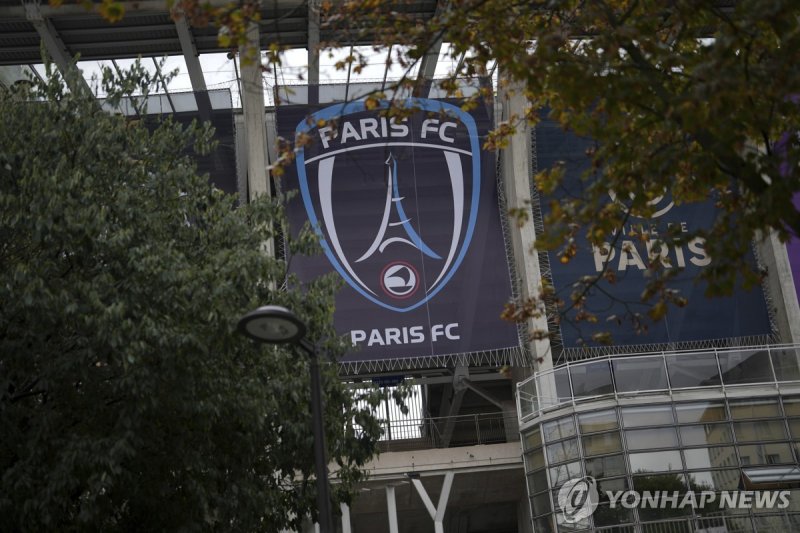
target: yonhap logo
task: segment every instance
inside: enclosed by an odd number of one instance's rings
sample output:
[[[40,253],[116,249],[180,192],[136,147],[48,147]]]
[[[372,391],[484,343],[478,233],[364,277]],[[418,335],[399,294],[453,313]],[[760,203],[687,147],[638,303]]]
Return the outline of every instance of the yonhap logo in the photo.
[[[386,101],[376,109],[368,111],[363,101],[334,105],[315,112],[296,127],[296,136],[312,140],[297,150],[296,162],[301,196],[309,221],[319,237],[326,257],[345,281],[366,299],[386,309],[398,312],[411,311],[428,302],[446,286],[461,265],[470,245],[478,216],[481,180],[480,143],[474,118],[455,105],[435,100],[411,98],[402,105],[411,112],[406,118],[390,118],[380,111],[388,108]],[[357,209],[340,207],[353,204],[357,200]]]
[[[592,515],[597,507],[599,498],[596,481],[592,476],[586,476],[582,478],[573,478],[564,483],[558,493],[558,503],[566,523],[575,523],[585,519]]]

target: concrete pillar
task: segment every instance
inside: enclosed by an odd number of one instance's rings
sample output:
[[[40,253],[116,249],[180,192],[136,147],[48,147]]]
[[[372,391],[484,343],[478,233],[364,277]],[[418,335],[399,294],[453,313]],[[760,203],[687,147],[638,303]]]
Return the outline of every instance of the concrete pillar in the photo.
[[[344,503],[340,503],[340,507],[342,518],[342,533],[352,533],[351,523],[350,518],[350,509],[348,505]]]
[[[256,54],[255,60],[243,61],[241,68],[241,73],[243,92],[241,96],[246,137],[247,154],[248,198],[251,201],[261,194],[269,194],[269,190],[267,174],[267,155],[265,116],[265,107],[260,60],[260,55]],[[248,37],[248,42],[258,46],[259,40],[259,32],[257,24],[251,23],[247,33]],[[247,56],[242,49],[239,57]]]
[[[509,146],[503,152],[503,166],[507,208],[526,208],[530,207],[533,171],[531,167],[531,159],[530,128],[523,118],[529,106],[521,85],[505,79],[507,84],[503,100],[503,120],[512,122],[516,130],[509,140]],[[539,295],[541,287],[541,271],[537,254],[532,252],[536,237],[534,225],[531,221],[519,229],[512,224],[511,233],[512,246],[518,275],[520,279],[521,296],[525,298]],[[532,340],[530,348],[536,360],[535,369],[540,371],[552,368],[553,362],[549,339]],[[529,320],[528,326],[531,331],[548,331],[546,316]]]
[[[788,343],[800,343],[800,309],[794,284],[800,280],[793,280],[791,267],[785,245],[778,238],[773,231],[768,236],[758,241],[757,247],[762,266],[767,269],[767,288],[772,302],[781,342]]]
[[[443,521],[449,496],[452,485],[454,475],[454,471],[448,471],[445,475],[443,484],[438,503],[435,507],[419,478],[412,478],[412,482],[430,515],[434,522],[434,527],[435,533],[444,533]]]
[[[388,513],[389,529],[389,533],[398,533],[398,523],[396,506],[395,489],[394,485],[387,485],[385,488],[386,492]]]
[[[264,91],[260,61],[259,32],[257,23],[250,23],[247,34],[248,42],[258,50],[257,54],[248,53],[245,45],[240,50],[239,58],[248,58],[241,63],[241,79],[242,91],[241,98],[244,120],[244,127],[246,138],[247,176],[248,201],[252,201],[262,194],[271,194],[267,169],[268,162],[267,139],[265,120],[265,112]],[[275,252],[274,240],[270,239],[263,244],[264,252],[273,257]]]
[[[526,497],[520,500],[517,505],[518,533],[533,533],[532,517],[529,497]]]

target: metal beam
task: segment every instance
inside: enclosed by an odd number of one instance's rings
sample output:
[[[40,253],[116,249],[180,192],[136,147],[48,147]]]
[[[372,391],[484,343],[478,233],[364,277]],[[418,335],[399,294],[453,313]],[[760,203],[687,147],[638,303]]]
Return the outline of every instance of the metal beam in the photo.
[[[455,427],[456,418],[460,410],[463,399],[467,389],[464,380],[468,375],[468,371],[467,367],[460,366],[455,368],[451,386],[446,386],[443,391],[443,400],[440,407],[440,417],[446,417],[445,425],[441,432],[442,443],[442,447],[449,447]],[[447,398],[444,398],[445,393],[451,396]]]
[[[176,109],[171,98],[171,96],[167,86],[167,83],[164,77],[160,67],[158,63],[154,57],[150,57],[153,63],[156,70],[157,77],[161,83],[171,109],[172,113],[175,113]]]
[[[319,72],[320,68],[319,61],[320,29],[320,0],[308,0],[308,40],[307,44],[308,60],[308,71],[307,75],[308,83],[308,104],[316,104],[319,100]]]
[[[93,93],[75,64],[71,55],[56,31],[51,21],[42,15],[39,3],[24,3],[25,15],[28,21],[32,23],[40,37],[48,53],[62,74],[71,91],[78,93],[84,90],[89,96]]]
[[[186,18],[182,12],[175,22],[181,49],[184,57],[200,116],[204,120],[209,120],[211,117],[211,105],[197,50]]]
[[[91,12],[87,12],[86,8],[81,3],[65,3],[58,7],[52,7],[46,4],[41,7],[41,13],[48,18],[75,16],[91,16]],[[126,13],[169,13],[166,2],[162,0],[121,1],[121,3]],[[0,17],[7,18],[17,17],[24,18],[27,14],[21,5],[2,5],[0,9]],[[271,4],[277,3],[278,6],[292,7],[303,2],[300,0],[272,0]],[[207,0],[203,2],[218,7],[222,7],[228,4],[230,0]]]
[[[424,97],[428,97],[431,87],[439,57],[443,44],[441,34],[435,41],[431,42],[425,54],[421,59],[416,82],[413,92],[413,96]],[[439,16],[446,6],[448,0],[438,0],[435,12],[433,16],[434,21]]]
[[[471,382],[469,379],[463,378],[462,382],[465,386],[489,402],[496,406],[502,410],[506,410],[506,405],[491,394],[485,391],[485,390]]]

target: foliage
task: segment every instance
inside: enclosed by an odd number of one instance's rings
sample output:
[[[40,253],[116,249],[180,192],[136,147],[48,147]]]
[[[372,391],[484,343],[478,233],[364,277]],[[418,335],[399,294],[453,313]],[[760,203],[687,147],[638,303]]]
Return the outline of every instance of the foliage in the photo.
[[[499,69],[501,94],[522,91],[532,105],[522,115],[508,117],[487,140],[486,148],[502,148],[521,124],[536,122],[543,107],[566,129],[596,141],[584,196],[560,203],[545,220],[545,231],[537,236],[537,249],[554,251],[561,262],[570,262],[581,251],[576,244],[581,235],[600,248],[626,222],[629,211],[644,217],[653,212],[653,202],[668,192],[677,205],[713,200],[719,209],[714,226],[661,236],[680,245],[701,238],[713,263],[699,275],[708,296],[730,295],[737,286],[756,287],[766,275],[746,259],[752,242],[775,230],[782,240],[800,234],[800,215],[791,202],[800,189],[800,140],[795,132],[800,114],[800,7],[792,0],[722,2],[718,0],[615,0],[585,1],[453,0],[438,3],[435,15],[427,20],[417,15],[410,0],[388,2],[349,0],[310,4],[321,12],[322,25],[338,37],[329,48],[369,42],[376,51],[393,51],[389,61],[410,70],[445,42],[458,66],[440,86],[459,97],[460,79],[485,76],[489,64]],[[217,23],[220,44],[225,47],[244,47],[248,60],[254,54],[247,46],[247,24],[260,16],[251,0],[221,7],[189,0],[167,1],[177,15],[183,11],[194,23]],[[576,280],[568,298],[548,291],[505,309],[505,316],[524,321],[548,306],[575,310],[576,319],[596,322],[599,318],[585,308],[587,297],[601,280],[614,283],[614,272],[607,267],[602,273]],[[651,320],[661,320],[671,305],[686,306],[686,298],[669,285],[679,271],[653,259],[648,266],[648,288],[641,294]],[[559,167],[542,171],[533,178],[541,193],[557,190],[564,175]],[[369,61],[368,53],[354,49],[337,67],[358,74]],[[387,89],[420,89],[420,83],[411,74]],[[280,63],[279,43],[270,45],[265,70]],[[632,313],[628,318],[638,330],[647,328],[643,315]],[[492,89],[484,83],[477,97],[492,98]],[[641,231],[632,237],[648,242],[650,236]],[[367,104],[386,95],[385,91],[367,98]],[[610,201],[609,190],[625,202]],[[612,342],[603,332],[595,341]]]
[[[280,203],[265,196],[241,208],[200,176],[184,149],[208,150],[211,131],[198,125],[185,130],[168,119],[153,132],[138,122],[103,110],[91,96],[67,92],[61,79],[51,74],[46,83],[0,91],[0,320],[0,531],[46,530],[197,530],[274,531],[297,525],[306,514],[315,512],[308,368],[307,359],[284,347],[259,347],[234,331],[239,316],[261,304],[276,303],[293,309],[310,324],[310,338],[333,357],[343,352],[331,326],[333,279],[321,279],[302,287],[286,271],[286,264],[263,253],[263,244],[284,221]],[[365,476],[360,467],[373,455],[380,431],[377,420],[357,403],[336,377],[334,365],[325,365],[326,428],[329,457],[339,465],[336,499],[347,502],[355,484]],[[112,104],[122,96],[120,86],[138,87],[135,70],[119,81],[106,69],[104,82]],[[308,253],[315,245],[310,231],[288,244],[291,251]],[[374,404],[380,399],[367,391],[366,399]]]
[[[439,3],[435,15],[427,21],[415,14],[412,2],[349,1],[320,3],[322,26],[337,36],[329,48],[369,42],[377,52],[393,51],[388,61],[410,70],[444,41],[458,66],[440,85],[458,97],[461,79],[485,75],[490,64],[500,71],[500,94],[521,90],[532,105],[521,115],[508,117],[487,140],[487,148],[502,148],[521,124],[536,122],[543,107],[566,129],[596,141],[584,196],[560,204],[545,221],[545,232],[537,236],[537,249],[554,251],[561,262],[570,262],[580,251],[575,244],[581,234],[600,247],[625,223],[628,211],[644,216],[652,213],[654,200],[669,192],[677,205],[713,200],[720,209],[714,227],[662,236],[684,244],[701,237],[713,262],[701,275],[709,296],[730,294],[738,284],[757,286],[765,275],[745,259],[753,241],[774,230],[783,240],[800,233],[800,215],[790,201],[800,189],[800,141],[795,133],[800,117],[800,6],[791,0],[721,2],[716,0],[616,0],[584,1],[454,0]],[[505,315],[520,321],[541,312],[545,303],[575,310],[579,320],[598,321],[584,306],[587,296],[601,279],[614,283],[613,270],[577,280],[565,303],[549,291],[506,308]],[[220,26],[220,43],[246,43],[246,20],[258,18],[249,1],[222,9],[186,0],[177,3],[198,22],[216,21]],[[651,319],[660,320],[672,305],[685,306],[686,298],[669,286],[678,271],[655,260],[648,265],[649,285],[642,295]],[[559,188],[563,169],[553,168],[534,176],[537,188],[545,194]],[[358,74],[370,59],[369,54],[353,49],[336,67]],[[388,88],[419,89],[419,82],[410,75]],[[280,62],[278,43],[269,48],[267,69]],[[492,89],[484,83],[477,97],[492,98]],[[641,315],[629,317],[637,328],[647,328]],[[608,190],[625,199],[625,206],[610,200]],[[651,237],[643,233],[632,236],[645,241]]]
[[[392,60],[410,68],[442,41],[450,44],[450,56],[460,65],[442,86],[458,91],[457,79],[485,74],[487,65],[497,64],[501,92],[522,91],[532,105],[522,116],[509,117],[490,138],[487,146],[501,149],[520,124],[537,122],[541,108],[567,129],[596,141],[584,196],[560,203],[545,222],[545,233],[537,236],[537,248],[554,251],[562,262],[570,262],[580,252],[575,244],[580,232],[599,247],[625,224],[628,210],[646,216],[654,211],[652,201],[669,191],[677,205],[713,199],[720,211],[713,228],[668,236],[684,243],[701,236],[714,263],[701,274],[709,296],[730,294],[737,283],[756,287],[763,277],[745,258],[753,240],[773,229],[783,239],[800,234],[800,215],[790,202],[800,188],[800,141],[795,133],[800,117],[800,6],[791,0],[719,2],[714,0],[660,2],[645,0],[626,0],[522,2],[515,0],[455,0],[441,4],[432,20],[422,21],[403,10],[404,3],[350,1],[331,9],[328,22],[345,32],[340,44],[369,40],[377,46],[394,46]],[[685,305],[686,299],[668,286],[677,271],[652,260],[649,270],[649,286],[641,298],[650,305],[649,317],[659,320],[671,305]],[[594,322],[598,318],[582,308],[586,295],[601,278],[613,283],[613,271],[607,270],[594,277],[578,280],[565,306],[578,309],[577,317]],[[539,172],[534,181],[543,194],[558,189],[563,175],[560,167]],[[549,294],[511,307],[505,314],[522,320],[535,314]],[[618,198],[630,198],[626,208],[610,200],[608,190],[616,191]],[[360,65],[365,58],[355,53],[348,61]],[[401,84],[413,86],[415,80],[403,80]],[[633,236],[646,241],[648,234]],[[480,96],[491,96],[486,87]]]

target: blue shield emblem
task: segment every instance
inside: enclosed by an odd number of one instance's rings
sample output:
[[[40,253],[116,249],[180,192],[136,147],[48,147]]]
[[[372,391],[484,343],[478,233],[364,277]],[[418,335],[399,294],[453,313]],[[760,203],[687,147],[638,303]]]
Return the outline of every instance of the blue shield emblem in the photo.
[[[309,220],[320,238],[324,252],[333,267],[354,290],[376,305],[397,312],[411,311],[431,300],[445,287],[461,264],[470,245],[478,216],[480,191],[480,143],[474,119],[455,105],[435,100],[412,98],[403,102],[410,116],[389,118],[379,111],[389,108],[385,101],[376,110],[367,110],[362,101],[334,105],[316,112],[296,126],[297,137],[311,141],[297,150],[296,163],[302,200]]]

